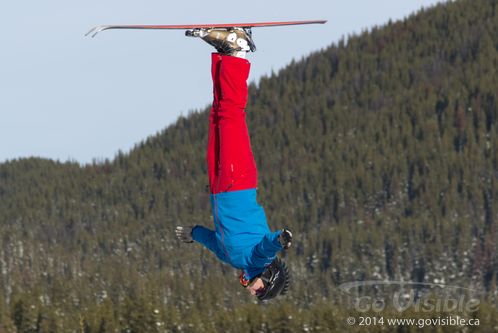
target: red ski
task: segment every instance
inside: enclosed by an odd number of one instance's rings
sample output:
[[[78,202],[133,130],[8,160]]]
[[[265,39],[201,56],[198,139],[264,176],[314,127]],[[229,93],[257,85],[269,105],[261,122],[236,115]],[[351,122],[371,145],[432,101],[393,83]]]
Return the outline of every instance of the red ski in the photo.
[[[181,29],[186,30],[186,29],[215,28],[231,28],[235,27],[242,28],[265,27],[285,26],[292,25],[317,24],[323,24],[327,22],[326,20],[309,20],[305,21],[293,21],[271,22],[247,23],[234,23],[212,24],[204,24],[182,25],[103,25],[95,27],[86,34],[85,36],[91,35],[93,37],[102,31],[112,29]]]

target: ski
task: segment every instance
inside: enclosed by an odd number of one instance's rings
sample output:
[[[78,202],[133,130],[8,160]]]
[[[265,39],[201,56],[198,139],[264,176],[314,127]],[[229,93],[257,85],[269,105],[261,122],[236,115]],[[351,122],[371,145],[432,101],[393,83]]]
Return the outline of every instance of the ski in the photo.
[[[304,21],[292,21],[270,22],[246,23],[233,23],[211,24],[203,24],[181,25],[105,25],[97,26],[90,30],[85,36],[91,35],[92,38],[96,36],[101,31],[113,29],[157,29],[161,30],[164,29],[177,29],[181,30],[207,28],[211,29],[216,28],[230,28],[237,27],[242,28],[265,27],[285,26],[294,25],[317,24],[323,24],[327,22],[327,20],[306,20]]]

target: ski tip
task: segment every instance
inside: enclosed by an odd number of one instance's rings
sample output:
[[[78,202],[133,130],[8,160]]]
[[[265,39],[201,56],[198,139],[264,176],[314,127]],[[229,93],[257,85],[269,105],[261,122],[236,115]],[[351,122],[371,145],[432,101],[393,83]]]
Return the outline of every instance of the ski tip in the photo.
[[[84,35],[87,36],[91,36],[89,37],[93,38],[100,32],[105,30],[109,28],[109,26],[105,26],[105,25],[103,26],[97,26],[93,28]]]

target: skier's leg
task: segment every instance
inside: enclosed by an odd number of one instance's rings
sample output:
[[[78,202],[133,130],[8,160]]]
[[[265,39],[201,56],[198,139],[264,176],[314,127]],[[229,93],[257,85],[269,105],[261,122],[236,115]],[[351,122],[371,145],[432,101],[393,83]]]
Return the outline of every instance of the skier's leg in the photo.
[[[257,170],[251,147],[246,121],[245,107],[247,102],[247,96],[248,92],[247,83],[250,68],[250,64],[246,59],[230,56],[223,55],[220,68],[219,76],[219,80],[221,91],[221,97],[219,101],[218,116],[219,144],[219,165],[217,182],[214,193],[248,189],[257,187]]]
[[[218,117],[217,111],[219,106],[220,95],[221,95],[219,84],[219,70],[221,62],[221,55],[217,53],[212,53],[212,63],[211,70],[213,85],[213,102],[209,116],[209,120],[208,139],[206,159],[208,168],[208,175],[210,192],[214,193],[217,171],[219,160],[219,144]]]

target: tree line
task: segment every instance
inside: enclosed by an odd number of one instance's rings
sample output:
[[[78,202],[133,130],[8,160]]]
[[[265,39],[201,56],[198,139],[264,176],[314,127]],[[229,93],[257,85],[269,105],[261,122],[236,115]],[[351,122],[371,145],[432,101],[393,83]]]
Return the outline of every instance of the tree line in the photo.
[[[205,161],[208,110],[195,111],[140,143],[129,152],[118,152],[115,158],[86,165],[35,158],[13,160],[0,164],[0,332],[323,332],[363,329],[346,325],[345,319],[355,311],[342,305],[340,284],[352,281],[395,280],[456,285],[482,291],[482,302],[477,313],[466,314],[481,319],[481,325],[469,331],[484,331],[496,325],[497,249],[498,108],[497,101],[498,17],[496,0],[459,0],[424,9],[406,19],[351,36],[299,60],[251,85],[247,113],[252,144],[260,174],[258,193],[272,229],[288,226],[296,236],[293,247],[286,255],[294,279],[290,295],[268,304],[257,304],[238,284],[236,271],[218,262],[211,253],[199,246],[181,244],[173,237],[175,224],[200,224],[212,227]],[[412,327],[399,327],[400,332],[417,331]],[[387,327],[369,327],[369,331],[385,331]],[[454,327],[439,327],[440,331],[454,332]],[[365,290],[359,292],[368,295],[375,291]],[[409,315],[421,316],[410,309]]]

